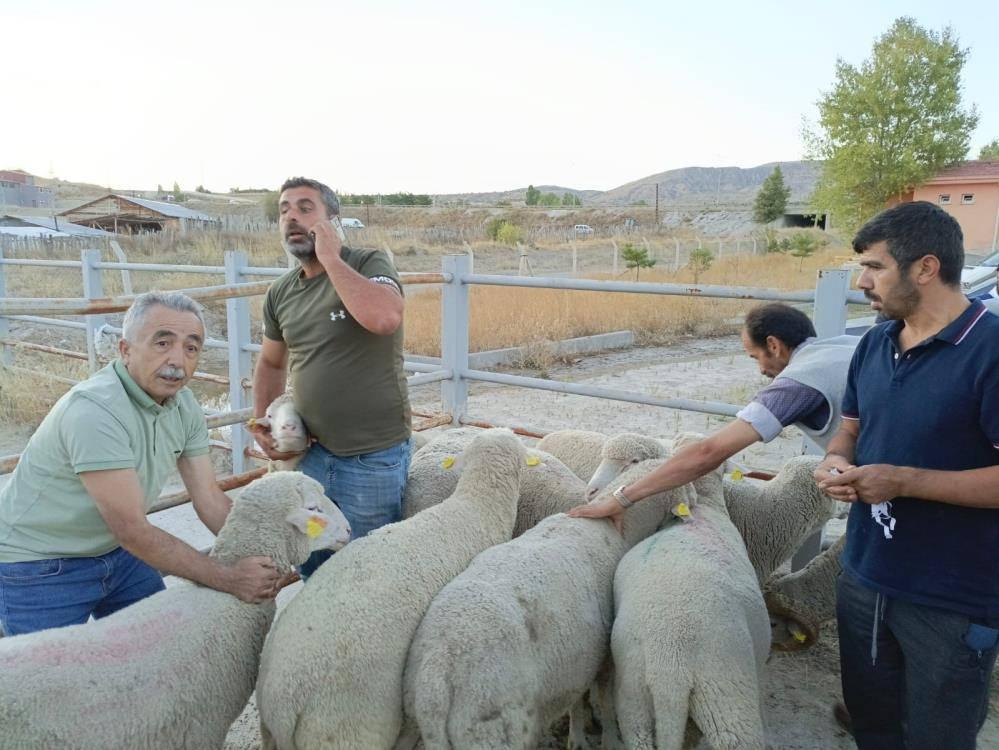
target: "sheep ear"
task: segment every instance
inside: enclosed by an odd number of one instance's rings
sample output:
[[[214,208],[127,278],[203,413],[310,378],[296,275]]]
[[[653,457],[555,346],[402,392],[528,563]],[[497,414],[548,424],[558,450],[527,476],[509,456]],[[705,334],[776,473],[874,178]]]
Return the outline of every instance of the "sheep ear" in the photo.
[[[286,516],[286,520],[304,534],[309,534],[309,522],[316,514],[300,507],[293,510]]]

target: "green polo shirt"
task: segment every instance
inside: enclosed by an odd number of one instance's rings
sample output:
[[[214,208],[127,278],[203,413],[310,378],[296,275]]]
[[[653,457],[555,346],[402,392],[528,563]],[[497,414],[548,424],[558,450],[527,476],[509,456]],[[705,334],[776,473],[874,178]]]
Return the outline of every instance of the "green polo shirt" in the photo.
[[[15,562],[66,557],[90,557],[104,554],[120,546],[77,475],[85,472],[132,468],[137,472],[147,510],[153,505],[180,457],[192,457],[208,453],[209,439],[204,415],[192,392],[186,387],[161,406],[136,384],[118,359],[66,393],[50,411],[28,443],[9,482],[0,491],[0,562]]]

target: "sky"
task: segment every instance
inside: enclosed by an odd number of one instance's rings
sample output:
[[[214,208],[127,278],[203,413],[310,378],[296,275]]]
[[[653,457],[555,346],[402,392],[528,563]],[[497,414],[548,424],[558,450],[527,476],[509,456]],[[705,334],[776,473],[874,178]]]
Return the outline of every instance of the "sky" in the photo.
[[[1,0],[0,168],[20,168],[39,175],[126,189],[183,188],[276,187],[291,174],[315,177],[342,191],[440,193],[506,190],[533,184],[604,190],[659,172],[690,166],[750,166],[803,157],[802,119],[817,120],[816,100],[833,85],[837,57],[859,65],[897,16],[909,15],[929,29],[951,25],[970,54],[963,76],[965,104],[976,103],[981,119],[972,139],[971,156],[999,134],[999,2],[946,3],[917,0],[779,2],[775,0],[698,2],[553,0],[530,4],[424,0],[420,3],[373,0],[352,3],[179,0],[149,3],[106,0]]]

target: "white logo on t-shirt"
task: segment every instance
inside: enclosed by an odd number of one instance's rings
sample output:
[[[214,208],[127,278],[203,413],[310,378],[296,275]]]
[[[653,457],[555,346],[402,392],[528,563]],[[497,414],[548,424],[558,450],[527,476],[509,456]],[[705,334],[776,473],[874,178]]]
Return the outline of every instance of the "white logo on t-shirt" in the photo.
[[[882,527],[884,535],[886,539],[892,539],[894,530],[896,525],[896,520],[891,514],[891,502],[883,502],[877,504],[871,505],[870,509],[873,520]]]
[[[334,311],[330,313],[330,317],[331,321],[342,320],[346,320],[346,311],[342,309],[338,311]]]

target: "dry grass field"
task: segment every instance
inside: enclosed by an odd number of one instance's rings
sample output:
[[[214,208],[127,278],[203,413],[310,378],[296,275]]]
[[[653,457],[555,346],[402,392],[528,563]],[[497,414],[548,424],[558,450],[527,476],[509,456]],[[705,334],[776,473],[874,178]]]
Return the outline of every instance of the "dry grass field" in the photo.
[[[747,301],[500,287],[475,287],[471,290],[470,349],[476,351],[524,345],[528,354],[523,366],[546,370],[551,364],[549,341],[625,329],[634,331],[640,344],[661,346],[686,335],[710,336],[733,332],[735,319],[753,304]],[[204,233],[182,236],[167,233],[124,238],[120,242],[130,262],[221,266],[225,249],[243,248],[254,266],[286,266],[287,260],[273,232],[250,233]],[[16,369],[0,370],[0,422],[36,424],[71,382],[87,376],[86,362],[18,348],[13,359]],[[700,275],[699,283],[779,288],[784,290],[812,288],[818,268],[838,265],[844,249],[827,249],[803,260],[780,254],[722,256]],[[405,346],[408,353],[439,356],[440,338],[440,287],[420,288],[408,287]],[[81,275],[73,269],[6,267],[7,296],[16,297],[81,297]],[[11,337],[84,352],[83,333],[62,328],[13,323]],[[221,276],[131,272],[133,291],[188,288],[222,283]],[[442,255],[456,251],[443,245],[414,249],[403,240],[393,249],[399,271],[440,270]],[[478,242],[473,246],[476,272],[516,274],[519,257],[517,249]],[[693,274],[686,266],[674,271],[672,243],[649,243],[659,264],[640,273],[640,281],[693,283]],[[611,280],[612,246],[589,241],[576,244],[581,260],[579,276]],[[571,248],[566,244],[533,247],[528,250],[535,273],[567,275],[571,265]],[[73,260],[80,258],[79,243],[30,248],[4,247],[5,257],[42,257]],[[225,306],[221,301],[206,305],[210,336],[225,338]],[[225,351],[208,350],[199,369],[224,375]],[[195,389],[200,399],[217,401],[225,396],[222,387],[196,382]],[[109,271],[103,274],[104,292],[110,295],[123,293],[122,275]],[[259,331],[262,296],[250,299],[255,331]],[[622,270],[616,278],[632,280],[635,272]],[[104,249],[103,258],[115,260],[110,250]],[[582,257],[580,246],[591,253]]]

